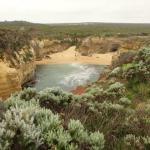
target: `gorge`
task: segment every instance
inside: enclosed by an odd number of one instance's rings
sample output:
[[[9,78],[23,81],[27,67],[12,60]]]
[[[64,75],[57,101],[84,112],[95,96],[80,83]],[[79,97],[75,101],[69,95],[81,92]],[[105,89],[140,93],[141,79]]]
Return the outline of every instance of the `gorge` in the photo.
[[[6,24],[9,29],[4,29],[6,25],[0,28],[0,150],[96,150],[137,150],[150,150],[150,46],[150,25],[140,25],[116,24],[72,25],[47,25],[24,23],[25,27],[22,27],[22,23],[14,22],[12,26],[8,27],[11,23]],[[35,88],[25,88],[31,86]],[[35,28],[29,28],[30,26]]]
[[[73,47],[67,50],[66,49],[70,47],[72,39],[70,38],[63,41],[56,39],[44,39],[40,40],[36,39],[32,39],[30,42],[30,46],[28,47],[25,46],[17,52],[14,52],[10,57],[8,52],[3,53],[3,57],[0,62],[1,68],[2,68],[0,76],[0,97],[4,98],[8,97],[13,93],[21,89],[23,84],[33,79],[35,75],[35,71],[36,65],[43,64],[63,64],[74,63],[89,64],[110,65],[112,61],[112,58],[129,49],[135,50],[140,48],[149,44],[149,37],[139,36],[135,36],[130,38],[130,40],[127,38],[103,37],[96,37],[92,36],[92,37],[79,38],[77,44],[77,48]]]

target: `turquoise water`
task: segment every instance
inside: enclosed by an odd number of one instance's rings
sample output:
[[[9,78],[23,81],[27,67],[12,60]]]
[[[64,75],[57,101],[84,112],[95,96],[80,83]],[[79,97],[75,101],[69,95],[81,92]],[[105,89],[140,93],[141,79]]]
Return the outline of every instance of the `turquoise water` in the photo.
[[[46,88],[57,87],[62,88],[62,89],[67,91],[75,89],[76,87],[80,85],[84,85],[90,82],[93,82],[97,80],[104,69],[106,67],[103,65],[91,65],[73,64],[51,64],[49,65],[39,65],[38,64],[36,73],[37,77],[37,81],[35,85],[35,87],[38,91],[42,90]]]

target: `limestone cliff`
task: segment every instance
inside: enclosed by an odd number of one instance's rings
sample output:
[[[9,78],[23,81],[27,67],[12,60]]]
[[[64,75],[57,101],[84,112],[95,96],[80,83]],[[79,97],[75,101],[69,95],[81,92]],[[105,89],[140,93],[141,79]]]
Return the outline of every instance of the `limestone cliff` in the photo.
[[[19,66],[21,67],[17,69],[15,68],[11,68],[4,63],[2,62],[0,62],[0,97],[4,98],[3,99],[8,97],[9,96],[13,93],[17,91],[21,90],[21,88],[22,84],[32,79],[35,73],[35,67],[34,63],[29,63]]]
[[[30,42],[30,46],[25,46],[21,49],[17,51],[13,51],[13,54],[10,50],[6,50],[0,58],[0,97],[5,98],[9,96],[16,91],[21,90],[21,86],[33,78],[35,74],[35,60],[38,59],[42,59],[45,55],[62,51],[68,48],[70,45],[69,43],[58,40],[43,39],[41,40],[34,39]],[[145,46],[150,45],[150,37],[146,36],[146,37],[142,36],[144,37],[128,37],[130,38],[124,37],[125,38],[117,37],[88,37],[83,39],[79,39],[80,43],[78,47],[78,51],[82,53],[84,55],[90,55],[94,53],[104,53],[112,51],[121,50],[128,50],[130,49],[135,50],[140,48],[141,47]]]
[[[14,52],[13,55],[10,55],[6,53],[3,54],[3,59],[0,60],[0,97],[5,98],[8,96],[9,96],[16,91],[20,90],[21,89],[21,85],[29,80],[34,77],[35,71],[35,62],[34,64],[35,58],[35,54],[33,49],[32,48],[30,49],[23,48],[23,49],[17,52]]]
[[[69,43],[62,42],[59,40],[54,40],[45,39],[41,40],[32,40],[31,44],[34,50],[35,50],[36,58],[36,59],[40,59],[47,55],[48,54],[50,54],[63,51],[69,47],[70,46]]]
[[[32,40],[31,43],[30,47],[24,47],[20,50],[19,51],[15,51],[12,53],[4,52],[2,58],[0,58],[0,97],[5,98],[9,96],[13,93],[19,90],[21,90],[21,86],[25,83],[29,81],[34,78],[35,72],[35,68],[36,68],[35,64],[35,60],[41,58],[43,58],[46,54],[53,53],[60,51],[62,51],[69,47],[69,45],[65,43],[62,43],[58,40],[49,40],[45,39],[43,40]]]
[[[134,36],[130,37],[89,37],[82,39],[78,49],[79,53],[80,51],[82,55],[90,55],[94,53],[102,53],[111,52],[119,50],[127,50],[131,49],[132,50],[136,50],[142,47],[150,45],[150,37],[148,36]]]
[[[17,70],[9,67],[4,63],[2,62],[0,62],[0,97],[5,98],[9,96],[10,94],[15,92],[21,89],[21,86]]]

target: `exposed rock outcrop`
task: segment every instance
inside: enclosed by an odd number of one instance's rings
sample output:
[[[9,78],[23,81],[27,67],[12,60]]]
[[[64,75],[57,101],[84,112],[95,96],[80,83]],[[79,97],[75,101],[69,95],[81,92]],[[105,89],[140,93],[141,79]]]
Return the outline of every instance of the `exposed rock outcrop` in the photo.
[[[2,62],[0,62],[0,97],[5,98],[9,96],[10,96],[10,94],[15,92],[21,89],[21,85],[17,70],[13,68],[8,67],[7,65]]]
[[[34,50],[35,50],[36,58],[37,59],[42,59],[45,55],[54,53],[63,51],[69,47],[70,46],[69,43],[64,43],[58,40],[54,40],[44,39],[42,40],[32,40],[31,44]]]
[[[94,53],[102,53],[113,52],[119,50],[136,50],[142,47],[150,45],[150,37],[148,36],[134,36],[132,37],[90,37],[84,38],[79,46],[78,51],[81,52],[82,55],[90,55]]]
[[[32,78],[35,74],[35,54],[33,50],[34,49],[25,49],[25,48],[17,52],[16,51],[13,55],[13,56],[6,53],[4,55],[4,59],[0,61],[0,97],[5,98],[9,96],[13,93],[19,90],[21,90],[21,85],[23,84]]]
[[[70,46],[70,43],[59,41],[61,40],[51,40],[47,39],[39,40],[35,39],[31,41],[31,45],[27,47],[24,46],[21,50],[17,51],[15,51],[11,54],[6,51],[3,55],[3,59],[1,56],[0,63],[0,97],[5,98],[9,96],[16,91],[21,90],[21,86],[33,78],[35,74],[35,60],[37,59],[41,59],[48,54],[50,54],[62,51],[66,49]],[[150,37],[148,36],[143,36],[139,37],[134,37],[102,37],[88,37],[83,39],[79,39],[79,43],[78,50],[82,55],[91,55],[94,53],[102,53],[111,52],[119,50],[130,50],[128,49],[134,50],[138,49],[144,46],[150,45]]]
[[[46,40],[33,40],[32,39],[30,48],[24,47],[20,50],[19,51],[15,51],[11,54],[7,52],[4,52],[3,55],[3,59],[0,59],[0,97],[2,97],[4,99],[11,95],[13,93],[19,90],[21,90],[21,86],[25,83],[29,81],[34,78],[35,74],[35,68],[36,68],[35,64],[35,60],[43,58],[46,54],[53,53],[60,51],[62,51],[69,47],[69,44],[63,43],[57,40],[49,40],[45,39]]]

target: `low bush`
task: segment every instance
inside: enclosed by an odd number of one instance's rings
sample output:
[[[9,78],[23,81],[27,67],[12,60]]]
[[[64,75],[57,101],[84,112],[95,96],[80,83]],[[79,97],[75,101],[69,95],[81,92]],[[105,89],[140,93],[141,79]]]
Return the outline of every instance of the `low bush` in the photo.
[[[131,51],[121,53],[119,57],[117,59],[113,60],[112,64],[113,68],[118,67],[116,66],[121,66],[121,65],[129,63],[133,61],[136,54],[136,52],[134,51],[129,50]]]
[[[11,97],[6,103],[7,107],[9,103],[9,108],[3,116],[2,120],[0,123],[1,130],[0,133],[0,149],[6,150],[9,149],[51,149],[55,148],[58,149],[69,149],[67,150],[74,149],[98,149],[100,150],[104,148],[104,144],[105,142],[103,134],[96,132],[93,133],[86,130],[80,122],[81,121],[70,120],[67,126],[68,127],[64,127],[63,119],[60,119],[59,115],[54,115],[50,110],[40,107],[37,102],[33,100],[29,101],[25,101],[24,100],[22,104],[19,102],[23,100],[16,100],[16,104],[11,103]]]
[[[77,97],[70,93],[66,92],[62,91],[64,90],[59,89],[55,88],[57,89],[53,88],[55,89],[47,89],[39,93],[39,102],[41,107],[49,108],[50,109],[55,112],[60,112],[62,108],[63,109],[72,102],[77,100]]]
[[[140,50],[139,51],[134,57],[135,58],[131,60],[130,63],[128,63],[122,64],[120,68],[118,67],[113,70],[110,74],[110,76],[115,76],[123,78],[121,79],[126,79],[128,82],[128,80],[135,83],[132,84],[136,84],[141,82],[145,82],[145,83],[150,80],[150,48],[144,48]],[[118,76],[117,74],[118,72]]]
[[[137,149],[146,150],[150,149],[150,105],[149,101],[150,97],[150,93],[149,78],[142,69],[146,67],[149,71],[149,49],[143,49],[138,53],[132,62],[119,66],[111,72],[109,77],[102,82],[97,82],[90,86],[84,94],[77,96],[59,89],[49,89],[39,92],[34,89],[25,89],[25,90],[15,94],[5,101],[0,108],[0,128],[1,126],[0,135],[0,149],[5,150],[13,149],[17,150],[19,149],[28,150],[32,149],[43,150],[53,149],[64,150],[100,150],[104,149],[109,150],[115,149],[118,150],[122,149],[124,150],[129,149],[133,150]]]

